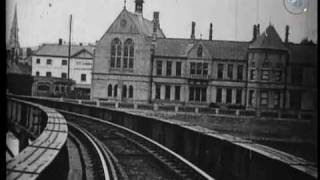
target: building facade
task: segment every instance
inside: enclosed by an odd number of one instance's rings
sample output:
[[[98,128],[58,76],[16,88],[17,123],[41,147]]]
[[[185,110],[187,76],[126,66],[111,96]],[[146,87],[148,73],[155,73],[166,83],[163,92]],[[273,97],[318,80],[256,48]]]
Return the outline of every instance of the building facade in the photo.
[[[136,0],[135,12],[129,12],[125,7],[96,45],[92,77],[92,98],[125,102],[175,104],[184,104],[221,106],[252,109],[294,109],[313,110],[316,105],[317,88],[316,83],[317,68],[316,70],[317,45],[311,43],[303,44],[295,44],[288,42],[289,30],[287,26],[284,43],[280,37],[271,23],[264,32],[260,33],[259,25],[254,26],[253,40],[247,42],[212,40],[212,23],[209,29],[209,36],[208,40],[195,38],[195,22],[192,23],[190,38],[167,38],[160,27],[159,12],[155,12],[152,22],[143,17],[143,0]]]
[[[90,96],[91,81],[91,77],[93,61],[94,46],[71,45],[70,50],[70,65],[68,59],[68,45],[62,44],[62,40],[60,39],[58,44],[44,44],[33,54],[32,59],[32,76],[39,77],[50,77],[55,78],[70,79],[76,82],[72,87],[75,93],[81,95]]]

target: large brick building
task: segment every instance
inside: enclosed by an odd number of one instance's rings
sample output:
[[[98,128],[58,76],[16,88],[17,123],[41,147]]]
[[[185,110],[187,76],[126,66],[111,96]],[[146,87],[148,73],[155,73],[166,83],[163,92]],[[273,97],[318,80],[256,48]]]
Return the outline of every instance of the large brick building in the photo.
[[[207,105],[213,103],[220,106],[241,106],[250,109],[255,108],[278,109],[306,109],[311,110],[315,108],[317,91],[316,78],[317,74],[316,63],[317,53],[316,49],[317,45],[311,43],[295,44],[288,42],[289,30],[287,26],[284,43],[271,23],[264,32],[260,33],[259,25],[254,26],[253,40],[247,42],[212,40],[212,24],[210,24],[210,31],[208,40],[195,38],[195,22],[192,23],[191,38],[167,38],[160,27],[159,12],[155,12],[152,22],[143,17],[143,0],[135,0],[135,12],[129,12],[125,7],[96,45],[92,76],[92,99],[106,99],[114,101],[145,103],[173,103]]]

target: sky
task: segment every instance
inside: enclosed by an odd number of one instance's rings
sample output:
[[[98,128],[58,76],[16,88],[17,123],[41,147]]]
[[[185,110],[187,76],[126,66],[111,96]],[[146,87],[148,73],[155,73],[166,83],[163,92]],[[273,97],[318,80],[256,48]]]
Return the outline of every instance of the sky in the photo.
[[[290,25],[290,30],[289,41],[299,43],[303,38],[307,37],[317,43],[317,0],[309,0],[309,6],[306,12],[296,15],[289,13],[284,5],[284,1],[291,1],[289,0],[144,0],[143,12],[143,16],[148,19],[152,20],[154,10],[160,12],[160,25],[166,36],[172,38],[190,38],[192,21],[196,22],[195,32],[196,38],[208,39],[209,29],[209,24],[213,22],[213,39],[219,40],[248,41],[252,39],[253,24],[260,23],[260,32],[263,32],[270,23],[273,24],[282,39],[284,39],[285,33],[285,25]],[[101,38],[111,24],[122,10],[124,5],[124,0],[6,0],[6,37],[8,39],[14,12],[14,6],[17,5],[17,10],[20,46],[24,47],[37,46],[43,43],[57,43],[60,37],[66,42],[68,39],[69,17],[71,13],[73,19],[72,28],[72,43],[94,43]],[[134,12],[134,0],[126,0],[126,7],[129,11]]]

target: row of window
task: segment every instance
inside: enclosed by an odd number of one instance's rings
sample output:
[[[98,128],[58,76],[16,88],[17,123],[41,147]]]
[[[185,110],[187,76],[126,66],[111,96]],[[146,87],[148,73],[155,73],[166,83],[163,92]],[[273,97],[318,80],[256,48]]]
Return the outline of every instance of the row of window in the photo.
[[[166,61],[166,74],[167,76],[171,76],[173,75],[172,70],[172,61]],[[158,60],[156,62],[156,75],[160,75],[161,77],[162,73],[162,62],[164,61]],[[177,76],[181,76],[181,62],[174,62],[177,64],[175,64],[176,69],[175,74]]]
[[[193,62],[191,62],[190,65],[190,75],[200,75],[204,76],[208,75],[208,63],[198,62],[199,63]],[[223,76],[224,64],[218,64],[217,78],[220,79],[228,79],[232,80],[233,78],[233,64],[228,64],[227,67],[227,78],[224,78]],[[156,63],[156,75],[162,75],[162,67],[163,61],[159,60],[157,60]],[[169,76],[173,75],[172,70],[172,61],[166,61],[166,75]],[[238,65],[237,68],[237,80],[243,80],[243,65]],[[181,62],[175,62],[176,64],[176,72],[175,76],[181,76]]]
[[[227,64],[227,73],[225,78],[224,75],[224,68],[225,64],[218,64],[217,77],[217,79],[226,79],[233,80],[234,78],[233,79],[233,74],[234,64]],[[243,80],[243,70],[244,66],[242,65],[237,65],[237,69],[235,70],[237,70],[236,74],[237,74],[236,80]]]
[[[179,101],[180,99],[180,91],[181,87],[179,86],[172,86],[172,87],[169,85],[165,85],[165,94],[164,99],[166,100],[170,100],[171,98],[171,88],[174,88],[174,100],[175,100]],[[161,85],[156,85],[155,94],[155,99],[156,99],[160,100],[161,98]]]
[[[225,88],[225,103],[228,104],[232,104],[232,95],[233,89],[231,88]],[[241,104],[242,100],[242,89],[238,88],[235,91],[235,104]],[[222,94],[223,88],[219,88],[219,86],[216,90],[216,103],[223,103],[222,98]]]
[[[64,66],[68,64],[67,60],[61,60],[61,65]],[[52,59],[47,59],[46,62],[47,65],[52,65]],[[36,59],[36,64],[40,64],[41,62],[41,60],[40,59]]]
[[[122,85],[122,93],[121,97],[124,98],[133,98],[133,87],[131,84],[128,88],[127,85]],[[109,84],[107,90],[108,97],[117,97],[118,95],[118,85],[114,85],[113,88],[111,84]]]
[[[280,106],[280,91],[268,91],[262,90],[264,91],[260,91],[260,106],[263,107],[268,107],[269,105],[269,101],[272,101],[272,104],[273,108],[279,108]],[[250,106],[254,106],[255,104],[256,97],[255,90],[249,90],[249,95],[248,93],[249,98],[248,103]]]
[[[110,64],[111,68],[122,68],[126,69],[127,68],[131,69],[133,68],[134,60],[134,43],[132,39],[127,39],[125,42],[123,48],[122,46],[122,42],[117,38],[116,38],[112,40],[111,45],[111,59]]]
[[[261,72],[261,77],[260,75],[261,80],[267,80],[267,81],[271,79],[274,81],[282,81],[282,71],[278,70],[263,70],[259,71]],[[259,70],[254,69],[250,69],[249,72],[250,72],[249,76],[250,80],[256,80],[257,78],[257,71]],[[271,78],[272,77],[274,78]]]
[[[87,81],[86,80],[86,74],[81,74],[81,76],[80,80],[83,82]],[[66,79],[67,77],[67,73],[61,73],[61,78]],[[46,77],[52,77],[52,73],[50,72],[46,72]],[[36,73],[37,78],[38,77],[40,76],[40,72],[38,70]]]
[[[206,102],[207,100],[207,87],[196,86],[193,86],[189,87],[189,101],[192,102]],[[180,100],[181,88],[181,86],[176,86],[164,85],[164,100],[170,100],[172,99],[178,101]],[[242,89],[238,88],[235,92],[235,103],[237,104],[241,104],[242,100]],[[230,104],[232,103],[232,88],[226,88],[226,98],[225,103]],[[222,100],[222,92],[223,88],[217,88],[216,95],[216,102],[219,103],[223,103]],[[162,88],[161,90],[161,85],[156,85],[155,94],[155,99],[159,100],[163,98],[161,98],[161,94]],[[171,89],[174,88],[174,98],[171,98]]]

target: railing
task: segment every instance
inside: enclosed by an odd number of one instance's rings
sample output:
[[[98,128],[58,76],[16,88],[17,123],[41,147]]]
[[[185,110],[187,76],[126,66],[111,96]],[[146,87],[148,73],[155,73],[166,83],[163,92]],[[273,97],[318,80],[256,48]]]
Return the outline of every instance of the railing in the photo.
[[[283,152],[246,140],[204,128],[199,126],[157,118],[149,117],[119,110],[115,110],[108,108],[96,107],[89,105],[79,105],[71,103],[48,100],[49,99],[34,97],[22,97],[28,100],[50,105],[56,108],[63,108],[70,112],[80,113],[116,123],[132,130],[140,133],[156,141],[189,160],[208,173],[213,176],[222,177],[233,177],[231,179],[264,179],[268,180],[273,179],[318,179],[317,164],[305,160]]]
[[[66,122],[63,116],[52,108],[48,108],[38,104],[33,103],[12,98],[7,98],[7,119],[9,126],[9,130],[13,132],[19,139],[19,154],[6,161],[6,179],[45,179],[55,177],[58,179],[64,178],[66,176],[68,168],[68,163],[64,162],[67,158],[66,143],[68,131]]]

